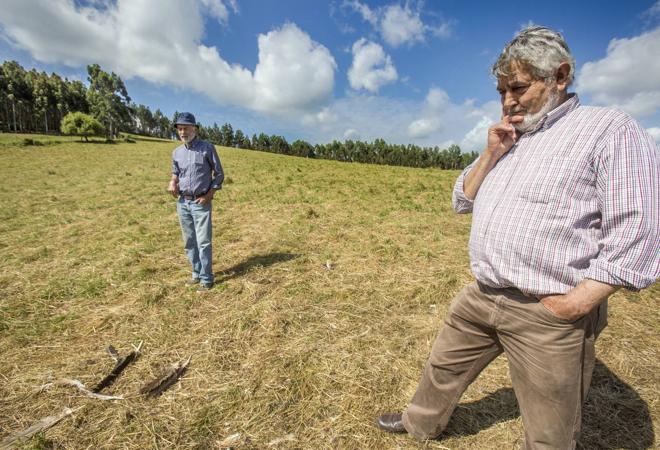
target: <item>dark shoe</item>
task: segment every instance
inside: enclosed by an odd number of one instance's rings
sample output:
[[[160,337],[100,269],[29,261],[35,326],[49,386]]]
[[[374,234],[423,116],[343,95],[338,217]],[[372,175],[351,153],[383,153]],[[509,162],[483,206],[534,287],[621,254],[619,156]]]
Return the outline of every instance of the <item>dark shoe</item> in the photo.
[[[392,433],[405,433],[407,432],[403,424],[402,413],[385,413],[378,417],[376,421],[378,427],[383,430]]]
[[[191,278],[191,279],[186,280],[184,284],[187,286],[192,286],[196,285],[200,283],[200,280],[197,278]]]
[[[209,283],[201,282],[199,286],[196,291],[199,293],[202,293],[210,291],[213,288],[214,284],[215,283]]]

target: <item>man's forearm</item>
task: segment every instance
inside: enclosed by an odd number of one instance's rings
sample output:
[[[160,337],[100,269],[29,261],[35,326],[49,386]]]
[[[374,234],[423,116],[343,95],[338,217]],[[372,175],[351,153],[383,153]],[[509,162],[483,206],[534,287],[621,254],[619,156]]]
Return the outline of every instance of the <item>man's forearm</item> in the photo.
[[[587,314],[620,288],[620,286],[616,286],[590,279],[585,279],[566,294],[569,302],[576,304],[579,309],[580,316]]]
[[[167,190],[170,194],[176,197],[179,193],[178,182],[179,181],[178,176],[173,174],[169,183]]]
[[[616,286],[590,279],[585,279],[565,294],[545,297],[541,299],[543,305],[556,315],[561,318],[569,320],[575,320],[587,314],[620,288],[620,286]]]
[[[483,153],[475,166],[466,175],[463,182],[463,194],[470,200],[474,200],[482,183],[490,171],[494,167],[497,162],[497,159],[486,152]]]
[[[487,146],[474,167],[466,176],[463,182],[463,193],[471,201],[475,199],[481,185],[488,174],[496,164],[500,158],[508,152],[518,139],[518,135],[511,123],[509,116],[505,114],[500,122],[490,127],[488,131]]]

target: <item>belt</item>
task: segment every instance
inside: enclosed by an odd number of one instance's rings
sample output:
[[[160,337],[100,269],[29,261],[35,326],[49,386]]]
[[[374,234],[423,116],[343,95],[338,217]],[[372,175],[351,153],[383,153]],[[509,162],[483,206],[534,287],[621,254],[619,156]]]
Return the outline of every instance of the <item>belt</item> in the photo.
[[[477,282],[481,289],[486,291],[490,290],[491,292],[495,292],[501,295],[505,294],[509,294],[516,297],[524,297],[538,301],[544,296],[538,296],[522,292],[522,291],[516,288],[512,287],[501,288],[499,287],[493,287],[489,286],[477,281]]]
[[[195,200],[205,195],[206,195],[207,191],[203,193],[198,195],[189,195],[182,193],[179,194],[180,196],[186,200]]]

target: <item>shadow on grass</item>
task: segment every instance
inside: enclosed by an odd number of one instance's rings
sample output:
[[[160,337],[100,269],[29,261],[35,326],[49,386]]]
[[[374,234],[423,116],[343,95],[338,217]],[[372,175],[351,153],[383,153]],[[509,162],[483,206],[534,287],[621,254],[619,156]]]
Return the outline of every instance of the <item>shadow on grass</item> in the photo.
[[[655,437],[652,420],[648,405],[633,388],[620,379],[604,364],[600,360],[596,361],[591,387],[584,407],[582,433],[579,448],[591,450],[602,449],[615,449],[638,450],[652,448],[654,443]]]
[[[587,450],[612,449],[641,450],[651,448],[654,443],[654,433],[652,420],[647,403],[639,396],[635,390],[620,379],[613,373],[600,360],[596,361],[591,387],[583,410],[582,433],[577,448]],[[502,388],[484,398],[477,401],[459,405],[453,414],[447,428],[438,439],[442,440],[448,437],[474,435],[495,424],[516,418],[520,415],[514,392],[511,388]]]
[[[74,140],[70,141],[70,143],[85,144],[103,144],[114,145],[118,143],[117,141],[108,139],[99,139],[91,138],[87,140],[82,139]]]
[[[252,269],[256,267],[267,267],[276,264],[292,260],[300,256],[299,254],[287,253],[279,252],[281,253],[273,253],[262,255],[251,256],[246,260],[229,268],[220,271],[215,273],[216,283],[221,283],[234,278],[244,275]]]

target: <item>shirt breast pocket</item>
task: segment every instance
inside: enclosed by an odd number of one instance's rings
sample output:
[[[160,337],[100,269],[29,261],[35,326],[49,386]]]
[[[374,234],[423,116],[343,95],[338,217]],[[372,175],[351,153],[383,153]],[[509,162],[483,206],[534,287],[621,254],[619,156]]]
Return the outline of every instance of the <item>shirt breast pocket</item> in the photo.
[[[567,178],[570,172],[569,165],[573,163],[569,158],[551,157],[538,159],[532,167],[528,168],[528,172],[524,176],[524,180],[521,186],[519,196],[532,203],[549,204],[558,201],[562,196],[571,183]]]
[[[205,164],[205,157],[204,153],[200,152],[195,152],[194,155],[194,162],[197,167],[202,166]]]
[[[523,186],[519,196],[532,203],[548,204],[559,197],[558,189],[555,187],[546,185],[542,183],[531,183]]]

